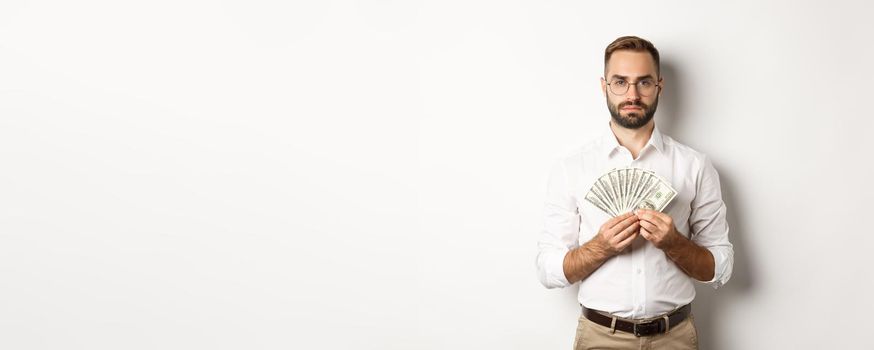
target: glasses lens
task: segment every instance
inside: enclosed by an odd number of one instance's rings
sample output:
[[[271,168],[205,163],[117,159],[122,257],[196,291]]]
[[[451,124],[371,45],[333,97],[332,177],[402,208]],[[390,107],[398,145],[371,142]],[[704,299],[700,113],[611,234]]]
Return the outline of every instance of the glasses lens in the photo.
[[[637,88],[641,96],[651,96],[655,91],[657,86],[655,82],[649,79],[645,79],[638,82],[637,84]]]
[[[622,80],[613,80],[615,81],[611,82],[609,86],[612,92],[617,95],[623,95],[628,91],[628,87],[629,85],[626,81]]]

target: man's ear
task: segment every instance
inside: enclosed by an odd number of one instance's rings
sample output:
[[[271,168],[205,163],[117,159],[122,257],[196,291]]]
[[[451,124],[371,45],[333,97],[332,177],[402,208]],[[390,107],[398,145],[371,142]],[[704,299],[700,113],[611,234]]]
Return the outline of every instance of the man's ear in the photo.
[[[664,84],[664,79],[665,78],[661,77],[659,79],[659,89],[658,96],[660,97],[664,89],[665,83]]]
[[[606,98],[607,94],[607,87],[606,80],[602,77],[601,79],[600,77],[600,82],[602,90],[602,92]]]

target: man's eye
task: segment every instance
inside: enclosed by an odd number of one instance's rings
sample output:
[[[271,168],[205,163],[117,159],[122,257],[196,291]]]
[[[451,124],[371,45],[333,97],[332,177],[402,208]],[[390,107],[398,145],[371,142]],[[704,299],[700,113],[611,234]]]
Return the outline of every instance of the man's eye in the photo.
[[[654,82],[650,80],[642,80],[644,81],[640,81],[639,83],[641,87],[650,87],[654,85]]]
[[[623,87],[627,85],[627,82],[623,80],[617,80],[612,83],[618,87]]]

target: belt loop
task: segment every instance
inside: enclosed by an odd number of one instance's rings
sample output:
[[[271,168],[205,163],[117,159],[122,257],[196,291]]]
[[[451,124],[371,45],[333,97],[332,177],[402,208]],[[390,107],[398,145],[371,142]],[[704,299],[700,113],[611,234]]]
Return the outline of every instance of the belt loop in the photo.
[[[663,316],[663,318],[665,322],[665,333],[668,333],[670,329],[670,320],[668,315],[667,314]]]
[[[616,323],[617,319],[617,317],[616,316],[612,316],[611,327],[612,334],[615,334],[616,329],[615,328]]]

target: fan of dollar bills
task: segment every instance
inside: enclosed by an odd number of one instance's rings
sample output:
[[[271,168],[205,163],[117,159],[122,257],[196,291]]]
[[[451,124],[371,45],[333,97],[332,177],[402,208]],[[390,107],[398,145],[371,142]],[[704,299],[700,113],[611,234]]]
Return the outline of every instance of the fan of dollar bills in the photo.
[[[674,199],[677,193],[666,180],[649,170],[632,167],[613,169],[596,180],[585,198],[597,207],[614,217],[621,215],[639,208],[661,211]]]

